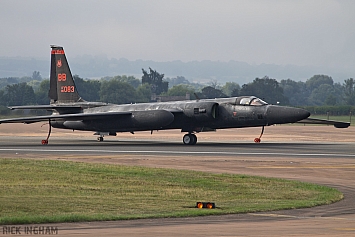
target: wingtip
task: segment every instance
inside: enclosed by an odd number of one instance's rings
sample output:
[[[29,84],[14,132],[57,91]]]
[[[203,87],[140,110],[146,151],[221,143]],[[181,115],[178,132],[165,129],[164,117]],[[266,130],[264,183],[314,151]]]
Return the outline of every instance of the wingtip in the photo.
[[[335,126],[333,127],[338,128],[348,128],[350,125],[350,123],[337,123],[333,125]]]

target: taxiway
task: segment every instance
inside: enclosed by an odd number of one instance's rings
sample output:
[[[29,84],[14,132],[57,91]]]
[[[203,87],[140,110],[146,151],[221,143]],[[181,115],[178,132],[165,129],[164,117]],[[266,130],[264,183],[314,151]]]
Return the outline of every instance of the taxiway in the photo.
[[[245,130],[224,131],[200,136],[198,145],[188,146],[183,145],[180,138],[181,134],[173,135],[168,131],[162,132],[157,137],[145,135],[121,136],[106,139],[103,143],[96,142],[95,138],[90,135],[70,136],[57,134],[50,139],[50,144],[46,146],[40,145],[40,138],[38,134],[25,136],[9,136],[0,133],[0,153],[3,158],[24,158],[69,160],[85,162],[94,162],[196,170],[209,172],[246,174],[291,179],[316,183],[334,187],[344,193],[344,200],[333,204],[313,208],[233,215],[186,218],[179,218],[78,223],[65,223],[57,224],[59,231],[57,236],[74,236],[78,235],[95,236],[240,236],[355,236],[355,129],[338,130],[327,127],[280,126],[269,130],[269,135],[259,144],[252,143],[248,136],[258,130]],[[234,139],[235,131],[239,134]]]

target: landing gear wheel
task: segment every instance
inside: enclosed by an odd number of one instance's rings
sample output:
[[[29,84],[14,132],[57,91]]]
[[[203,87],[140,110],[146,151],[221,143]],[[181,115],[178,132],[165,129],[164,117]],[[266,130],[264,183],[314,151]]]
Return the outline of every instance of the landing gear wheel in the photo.
[[[197,138],[195,134],[185,134],[183,137],[183,143],[186,145],[193,145],[197,143]]]
[[[195,145],[197,142],[197,136],[194,134],[190,134],[192,138],[192,142],[191,145]]]
[[[99,137],[96,139],[100,142],[101,142],[105,139],[103,137]]]
[[[260,143],[261,141],[261,139],[259,138],[255,138],[254,141],[256,143]]]
[[[191,139],[190,134],[185,134],[183,137],[183,142],[185,145],[189,145],[191,141]]]

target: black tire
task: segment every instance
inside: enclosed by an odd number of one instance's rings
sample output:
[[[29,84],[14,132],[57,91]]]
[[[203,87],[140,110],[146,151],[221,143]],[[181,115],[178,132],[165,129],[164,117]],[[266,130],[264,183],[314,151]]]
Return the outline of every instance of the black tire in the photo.
[[[197,140],[197,138],[195,134],[185,134],[183,137],[183,143],[186,145],[192,145],[196,144]]]
[[[191,138],[190,134],[185,134],[183,137],[183,143],[186,145],[190,145],[191,139]]]
[[[190,145],[195,145],[197,142],[197,136],[194,134],[190,134],[192,139],[192,141]]]

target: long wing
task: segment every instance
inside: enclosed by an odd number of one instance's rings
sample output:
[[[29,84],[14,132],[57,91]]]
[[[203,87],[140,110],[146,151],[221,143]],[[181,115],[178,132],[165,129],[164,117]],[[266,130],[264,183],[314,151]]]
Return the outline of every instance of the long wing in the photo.
[[[72,114],[52,115],[42,116],[24,117],[20,118],[2,119],[0,120],[0,124],[3,123],[26,123],[26,124],[55,119],[76,120],[93,120],[106,119],[111,117],[124,116],[130,115],[133,113],[129,112],[104,112],[100,113],[82,113]]]
[[[296,123],[311,124],[319,124],[328,125],[332,125],[337,128],[346,128],[350,126],[350,124],[349,122],[345,122],[329,120],[319,119],[312,118],[308,118],[299,121]]]

